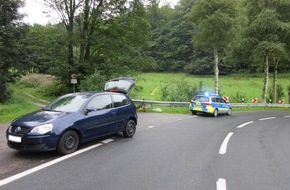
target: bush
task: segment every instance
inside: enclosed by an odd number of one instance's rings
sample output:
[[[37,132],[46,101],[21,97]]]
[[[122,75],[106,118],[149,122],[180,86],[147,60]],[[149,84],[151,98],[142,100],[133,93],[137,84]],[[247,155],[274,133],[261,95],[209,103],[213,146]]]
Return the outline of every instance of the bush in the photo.
[[[17,86],[24,88],[37,88],[41,85],[44,85],[51,82],[55,79],[52,75],[36,74],[29,74],[24,76],[17,82]]]
[[[276,91],[276,96],[277,100],[276,98],[277,102],[276,102],[277,104],[280,98],[281,100],[283,96],[284,98],[285,93],[284,95],[283,86],[281,84],[277,84]],[[274,92],[273,88],[269,90],[269,100],[270,98],[273,102],[274,99],[273,94],[273,90]]]
[[[102,91],[105,83],[106,81],[106,77],[102,75],[99,71],[95,71],[95,73],[87,77],[83,80],[81,80],[80,85],[79,87],[80,91]]]
[[[165,85],[161,87],[161,99],[165,101],[178,101],[182,102],[183,101],[189,101],[192,97],[201,92],[203,87],[203,83],[201,82],[197,85],[192,85],[192,84],[188,82],[183,80],[178,80],[180,81],[176,81],[176,83],[168,83]]]
[[[246,103],[247,102],[246,98],[246,94],[245,93],[237,92],[232,96],[232,100],[229,101],[237,103]],[[244,99],[244,102],[243,101]]]
[[[40,86],[39,85],[38,91],[44,95],[50,97],[57,97],[67,93],[69,91],[68,87],[61,82],[57,80],[55,80],[50,83],[44,84]]]

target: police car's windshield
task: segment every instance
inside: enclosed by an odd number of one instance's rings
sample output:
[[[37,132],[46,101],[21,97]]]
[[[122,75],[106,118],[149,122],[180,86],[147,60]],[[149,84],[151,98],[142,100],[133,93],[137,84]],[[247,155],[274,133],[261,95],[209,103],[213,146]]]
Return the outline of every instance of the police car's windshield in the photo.
[[[208,102],[209,102],[209,98],[204,96],[196,96],[193,98],[193,101]]]

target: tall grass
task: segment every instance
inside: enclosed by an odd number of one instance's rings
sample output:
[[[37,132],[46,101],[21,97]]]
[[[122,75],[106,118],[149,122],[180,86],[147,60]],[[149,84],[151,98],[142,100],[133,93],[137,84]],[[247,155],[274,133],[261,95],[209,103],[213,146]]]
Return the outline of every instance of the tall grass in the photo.
[[[136,85],[142,87],[143,89],[140,93],[134,94],[133,98],[149,100],[162,100],[162,94],[161,90],[164,85],[169,84],[176,83],[181,80],[186,81],[194,86],[202,82],[205,90],[213,91],[214,83],[214,76],[202,76],[190,75],[183,73],[140,73],[135,76],[136,80]],[[236,74],[229,76],[219,76],[219,84],[220,94],[223,96],[228,96],[231,103],[232,102],[240,102],[242,96],[249,104],[252,100],[252,98],[256,98],[261,102],[263,83],[263,75],[261,74],[250,75],[250,74],[245,75],[243,74]],[[290,84],[290,78],[288,74],[279,75],[278,83],[282,86],[284,93],[284,97],[282,97],[287,103],[288,101],[287,93],[288,94],[287,88]],[[269,82],[269,89],[272,88],[272,81],[270,77]],[[196,94],[192,94],[193,97]],[[269,93],[266,95],[269,96]]]

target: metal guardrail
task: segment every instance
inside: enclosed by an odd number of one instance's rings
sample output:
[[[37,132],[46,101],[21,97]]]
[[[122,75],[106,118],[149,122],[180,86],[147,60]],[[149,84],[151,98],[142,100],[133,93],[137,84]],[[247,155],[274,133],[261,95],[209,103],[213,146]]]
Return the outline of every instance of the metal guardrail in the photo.
[[[189,104],[189,102],[181,102],[163,101],[159,101],[143,100],[139,100],[133,99],[132,101],[140,106],[144,106],[147,104],[151,105],[153,108],[153,105],[157,105],[170,106],[168,107],[175,106],[188,106]],[[276,104],[254,103],[231,103],[232,107],[264,107],[281,108],[290,108],[290,104]]]

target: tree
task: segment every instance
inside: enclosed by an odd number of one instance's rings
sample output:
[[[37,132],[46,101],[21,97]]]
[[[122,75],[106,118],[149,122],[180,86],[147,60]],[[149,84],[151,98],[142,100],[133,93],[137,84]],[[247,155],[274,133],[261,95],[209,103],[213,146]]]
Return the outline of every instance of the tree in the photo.
[[[253,52],[252,56],[254,60],[263,62],[264,74],[264,81],[262,93],[262,102],[266,104],[266,99],[268,87],[269,75],[270,60],[273,60],[275,73],[278,72],[277,71],[279,61],[282,55],[286,55],[285,46],[286,48],[285,36],[289,30],[285,21],[281,20],[281,16],[277,9],[278,7],[282,7],[287,4],[289,5],[289,2],[285,4],[278,0],[273,1],[263,0],[248,0],[247,5],[249,24],[245,31],[245,39],[248,48],[252,47]],[[277,75],[275,74],[274,77],[274,99],[276,99],[276,81]]]
[[[219,94],[219,53],[222,53],[223,51],[231,41],[234,37],[234,33],[235,21],[238,16],[237,11],[237,7],[240,3],[236,0],[197,0],[192,8],[190,15],[190,21],[197,25],[197,30],[196,34],[193,38],[193,43],[200,45],[206,48],[212,47],[214,58],[214,69],[215,77],[214,92]]]
[[[91,61],[94,66],[91,70],[99,69],[101,73],[110,76],[123,73],[124,74],[130,73],[134,71],[150,70],[156,67],[155,62],[147,53],[148,45],[151,37],[151,33],[146,11],[141,1],[135,0],[128,5],[127,9],[121,11],[119,15],[108,19],[99,20],[98,24],[98,28],[94,33],[92,37],[91,46],[92,51],[91,54]],[[117,70],[113,68],[118,68]]]
[[[62,22],[65,26],[67,33],[67,65],[63,71],[64,75],[62,76],[64,81],[69,85],[69,81],[70,77],[74,72],[75,74],[74,68],[75,64],[74,57],[74,32],[75,18],[77,14],[79,14],[81,8],[83,3],[83,0],[44,0],[45,3],[51,8],[56,11],[56,12],[59,16],[61,18]]]
[[[66,53],[65,49],[66,47],[65,34],[63,25],[58,24],[54,25],[50,25],[44,26],[36,24],[37,25],[30,26],[26,41],[27,45],[28,63],[29,61],[28,68],[28,72],[34,72],[47,74],[51,74],[59,76],[59,72],[63,72],[62,69],[58,69],[60,65],[66,62]]]
[[[62,80],[69,82],[69,78],[72,73],[78,73],[78,79],[82,79],[91,74],[94,74],[96,69],[101,68],[105,65],[108,72],[117,71],[112,68],[116,68],[121,64],[118,71],[125,70],[129,70],[130,66],[134,60],[140,62],[134,66],[149,66],[153,59],[143,56],[143,47],[150,36],[149,27],[145,10],[141,0],[64,0],[45,0],[46,4],[58,13],[66,29],[67,35],[67,65],[62,70]],[[112,63],[117,65],[110,65]],[[109,56],[112,51],[114,52]]]
[[[20,6],[21,6],[23,2],[19,0],[0,0],[0,93],[0,102],[4,102],[8,100],[10,96],[9,90],[7,85],[10,80],[11,82],[12,73],[10,72],[12,68],[18,66],[22,63],[24,59],[22,59],[24,55],[23,55],[21,50],[24,46],[21,44],[21,40],[25,35],[27,31],[27,27],[23,25],[19,22],[22,17],[17,11]]]

